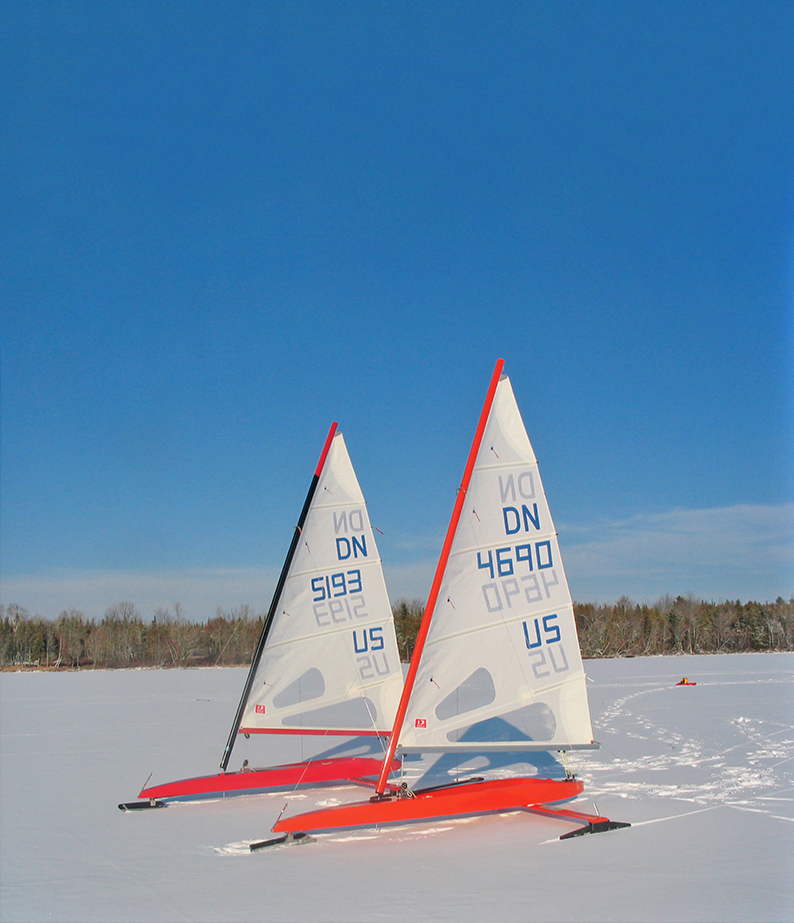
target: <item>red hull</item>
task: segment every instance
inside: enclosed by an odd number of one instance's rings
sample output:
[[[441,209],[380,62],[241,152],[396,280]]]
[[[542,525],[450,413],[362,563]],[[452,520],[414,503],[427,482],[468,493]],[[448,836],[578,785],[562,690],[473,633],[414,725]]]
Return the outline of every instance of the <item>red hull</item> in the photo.
[[[338,758],[283,765],[256,770],[222,773],[172,782],[145,788],[141,791],[139,797],[153,799],[215,794],[270,788],[287,788],[305,784],[315,784],[339,781],[362,781],[365,777],[378,775],[382,765],[382,759],[358,757],[354,758]],[[400,763],[394,760],[392,768],[398,771]]]
[[[390,797],[383,800],[351,803],[281,819],[272,829],[276,832],[300,832],[319,831],[362,826],[370,826],[515,810],[571,799],[583,791],[583,783],[573,780],[558,781],[523,777],[461,784],[420,793],[413,797]]]

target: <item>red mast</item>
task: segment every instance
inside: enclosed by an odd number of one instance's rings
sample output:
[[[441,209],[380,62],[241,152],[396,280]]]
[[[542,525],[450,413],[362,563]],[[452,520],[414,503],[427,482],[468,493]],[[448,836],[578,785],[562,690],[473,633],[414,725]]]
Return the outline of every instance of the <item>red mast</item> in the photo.
[[[421,658],[423,648],[427,636],[454,538],[489,414],[491,409],[495,393],[503,368],[504,360],[498,359],[492,377],[456,500],[452,515],[427,602],[423,618],[412,655],[411,662],[391,733],[389,743],[376,788],[376,797],[384,794],[399,738]]]

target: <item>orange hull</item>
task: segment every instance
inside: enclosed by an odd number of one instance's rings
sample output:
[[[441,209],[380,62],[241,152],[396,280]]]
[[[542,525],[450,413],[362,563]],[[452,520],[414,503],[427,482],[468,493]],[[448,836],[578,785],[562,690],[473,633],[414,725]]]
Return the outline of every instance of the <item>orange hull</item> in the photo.
[[[317,784],[338,781],[362,781],[364,777],[377,775],[381,769],[382,759],[355,757],[351,758],[336,758],[277,766],[263,769],[224,773],[166,783],[143,789],[138,797],[151,799],[184,797],[248,791],[267,788],[291,788],[297,785]],[[398,770],[401,763],[393,761],[392,770]]]
[[[273,827],[273,831],[288,833],[329,830],[363,826],[372,826],[514,810],[572,799],[583,791],[583,785],[580,781],[527,778],[522,777],[460,784],[419,793],[412,797],[392,795],[383,799],[337,806],[282,819]]]

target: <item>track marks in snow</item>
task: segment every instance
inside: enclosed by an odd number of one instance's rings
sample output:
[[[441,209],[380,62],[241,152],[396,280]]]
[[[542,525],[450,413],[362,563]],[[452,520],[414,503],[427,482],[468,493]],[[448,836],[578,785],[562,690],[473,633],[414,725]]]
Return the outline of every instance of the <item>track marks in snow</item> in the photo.
[[[688,700],[688,709],[675,708],[677,692],[667,684],[647,683],[613,700],[596,719],[597,728],[611,736],[611,746],[618,750],[622,741],[631,740],[632,759],[615,755],[613,759],[583,761],[582,773],[591,794],[603,793],[627,797],[683,800],[706,806],[724,805],[773,815],[770,799],[777,798],[776,809],[791,801],[780,797],[790,791],[794,774],[794,728],[790,724],[730,712],[729,702],[737,703],[736,687],[746,687],[749,699],[753,698],[752,688],[773,684],[791,684],[788,678],[755,677],[741,680],[713,682],[709,677]],[[722,698],[713,696],[715,686],[735,687]],[[644,743],[646,753],[636,755]],[[689,688],[681,692],[689,696]]]

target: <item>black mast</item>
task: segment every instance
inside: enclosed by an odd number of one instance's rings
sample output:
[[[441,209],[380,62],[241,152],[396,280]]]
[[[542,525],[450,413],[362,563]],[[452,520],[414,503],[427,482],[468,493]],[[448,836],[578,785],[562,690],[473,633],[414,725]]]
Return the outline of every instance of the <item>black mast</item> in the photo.
[[[254,679],[274,618],[306,518],[314,496],[321,472],[338,424],[334,422],[331,427],[309,489],[285,559],[263,627],[229,736],[220,765],[221,770],[225,772],[227,767]]]

